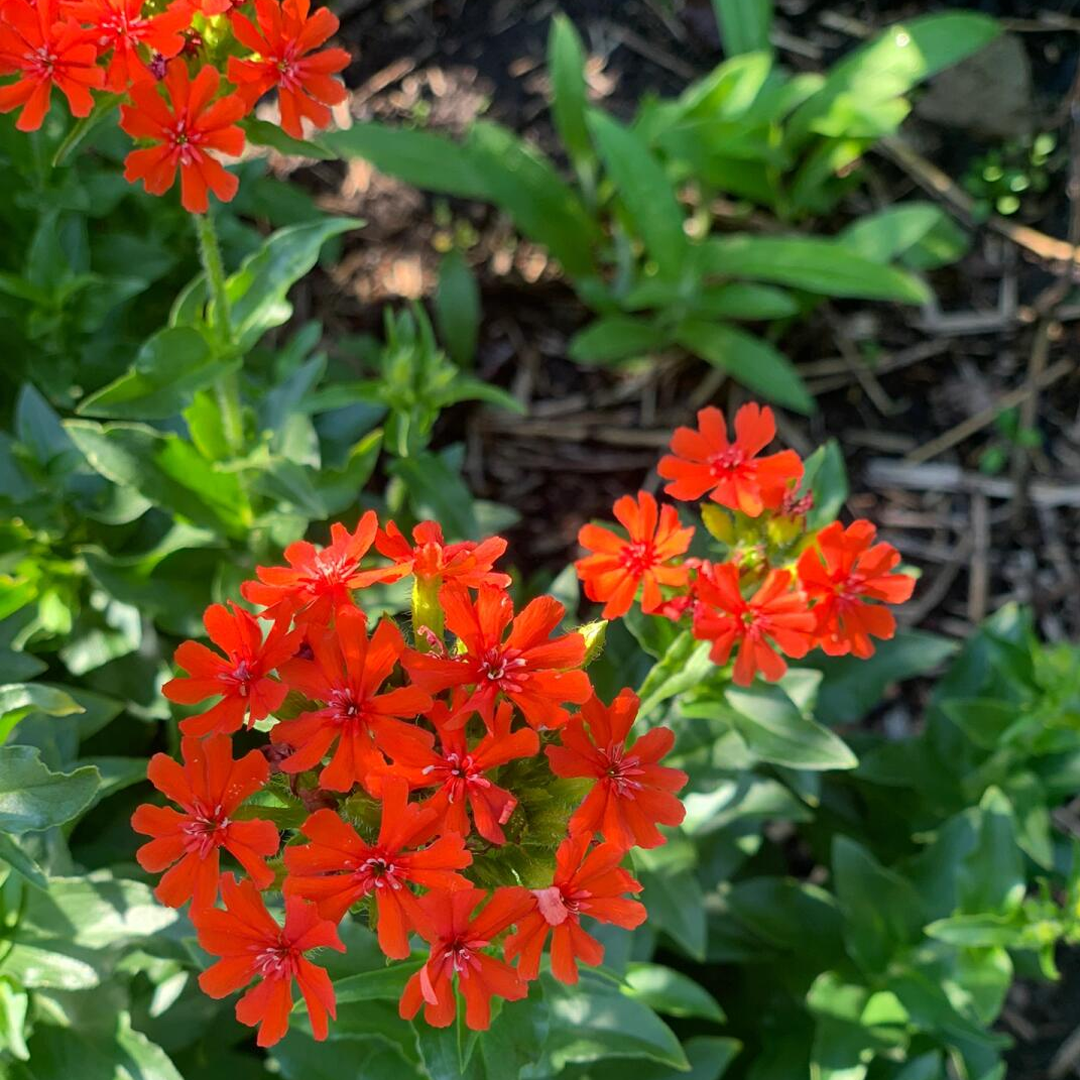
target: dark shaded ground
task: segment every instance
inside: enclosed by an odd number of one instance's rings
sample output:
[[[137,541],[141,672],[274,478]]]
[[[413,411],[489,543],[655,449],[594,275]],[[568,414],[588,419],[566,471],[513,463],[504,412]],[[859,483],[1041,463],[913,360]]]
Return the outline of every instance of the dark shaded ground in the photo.
[[[802,452],[835,435],[848,455],[852,512],[871,517],[924,576],[902,619],[956,637],[1008,599],[1031,603],[1049,639],[1080,638],[1080,382],[1075,362],[1080,310],[1074,287],[1078,263],[1047,259],[1046,238],[1080,240],[1080,112],[1075,93],[1080,3],[984,0],[931,7],[974,7],[1008,20],[1031,72],[1013,71],[1034,131],[1054,131],[1061,148],[1051,160],[1046,193],[1026,197],[1013,221],[1036,230],[1035,238],[981,226],[964,261],[930,275],[939,303],[922,311],[887,305],[834,304],[795,330],[782,343],[819,397],[815,418],[783,417],[781,437]],[[355,162],[305,171],[326,208],[363,215],[369,227],[306,303],[335,333],[377,328],[382,303],[429,296],[442,249],[464,241],[482,287],[484,317],[478,373],[510,388],[530,407],[527,419],[463,410],[447,417],[440,437],[467,442],[467,476],[476,494],[514,506],[524,518],[511,535],[513,559],[526,570],[560,569],[576,552],[575,533],[588,517],[605,517],[618,494],[657,482],[651,471],[672,429],[709,401],[731,409],[744,393],[699,361],[672,354],[643,371],[581,370],[566,359],[566,342],[588,315],[539,248],[516,240],[507,220],[481,206],[433,199]],[[557,155],[548,112],[544,52],[554,0],[343,0],[342,36],[360,56],[350,71],[352,115],[460,133],[480,113],[507,124]],[[590,54],[588,77],[594,98],[616,114],[629,115],[642,93],[675,94],[722,59],[709,0],[567,0],[561,6],[581,29]],[[926,4],[778,0],[776,46],[789,69],[820,70],[874,29],[927,10]],[[1059,987],[1017,987],[1004,1023],[1017,1040],[1011,1075],[1027,1080],[1070,1075],[1076,1067],[1062,1051],[1080,1007],[1080,962],[1069,956]],[[999,138],[979,134],[978,119],[950,128],[915,117],[905,125],[904,140],[955,180]],[[925,198],[916,170],[875,153],[867,162],[868,182],[832,219],[811,226],[826,236],[858,214],[904,198]],[[992,421],[1010,403],[1020,427],[1038,432],[1037,446],[1018,445]],[[989,92],[975,80],[957,98]],[[999,456],[996,472],[981,471],[989,454]]]

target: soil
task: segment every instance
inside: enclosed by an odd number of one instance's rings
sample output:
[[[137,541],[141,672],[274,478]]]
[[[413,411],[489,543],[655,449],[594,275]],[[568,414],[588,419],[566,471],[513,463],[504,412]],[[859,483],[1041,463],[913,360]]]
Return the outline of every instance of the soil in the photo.
[[[802,452],[835,435],[846,453],[852,489],[848,510],[878,521],[883,535],[924,572],[914,601],[899,616],[909,624],[958,638],[1009,599],[1031,604],[1048,639],[1080,639],[1080,376],[1074,363],[1080,314],[1074,284],[1077,267],[1054,263],[986,226],[975,225],[969,253],[958,263],[928,275],[938,303],[926,310],[846,302],[826,305],[781,342],[817,394],[818,415],[781,417],[781,438]],[[477,372],[511,389],[530,408],[527,419],[460,407],[442,420],[439,440],[467,444],[467,476],[476,495],[515,507],[523,522],[509,532],[513,560],[527,572],[558,572],[576,553],[576,530],[591,517],[607,517],[615,497],[640,486],[657,488],[654,467],[672,429],[707,402],[732,410],[746,393],[698,360],[672,354],[643,370],[583,369],[566,359],[567,342],[589,315],[541,248],[516,240],[508,220],[484,206],[430,197],[356,162],[307,168],[300,176],[329,210],[360,214],[369,223],[328,279],[317,283],[308,305],[334,335],[379,328],[381,304],[430,297],[444,247],[463,238],[482,289],[483,317]],[[549,117],[544,55],[554,0],[343,0],[341,38],[359,56],[350,73],[351,115],[459,134],[481,113],[516,130],[561,161]],[[1049,161],[1046,191],[1025,197],[1011,221],[1058,239],[1080,239],[1080,109],[1075,92],[1079,3],[995,0],[932,4],[776,0],[779,59],[793,70],[821,70],[870,32],[928,9],[973,8],[1007,19],[1028,61],[1032,129],[1056,134],[1060,149]],[[709,0],[566,0],[561,6],[587,42],[592,97],[616,115],[628,117],[643,94],[672,95],[723,59]],[[1014,1076],[1039,1080],[1075,1025],[1080,960],[1068,957],[1063,982],[1048,989],[1021,985],[1010,1000]],[[875,152],[864,162],[868,179],[831,219],[811,225],[826,236],[857,215],[903,198],[928,198],[910,170]],[[915,110],[902,135],[925,158],[957,180],[994,144],[976,132],[923,121]],[[1003,398],[1048,370],[1058,376],[1018,405],[1016,426],[1035,433],[1018,438],[994,420]]]

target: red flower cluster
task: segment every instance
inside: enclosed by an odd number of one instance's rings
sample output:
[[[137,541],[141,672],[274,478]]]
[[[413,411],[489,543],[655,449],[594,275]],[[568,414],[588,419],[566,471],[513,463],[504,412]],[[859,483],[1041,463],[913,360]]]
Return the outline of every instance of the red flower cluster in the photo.
[[[737,684],[748,685],[757,672],[770,681],[780,679],[788,668],[784,657],[800,659],[816,646],[828,654],[867,657],[875,652],[871,638],[891,639],[897,623],[886,605],[904,603],[912,594],[915,578],[896,571],[901,556],[890,544],[875,541],[875,526],[860,519],[846,529],[837,521],[815,532],[807,530],[805,516],[813,500],[799,491],[804,471],[802,460],[791,450],[760,456],[777,434],[772,410],[751,404],[738,409],[732,441],[721,413],[713,407],[698,412],[699,429],[678,428],[672,437],[671,454],[662,458],[657,471],[669,481],[664,491],[679,501],[707,498],[730,512],[723,534],[727,549],[725,562],[686,557],[695,529],[681,527],[675,506],[659,508],[647,492],[617,500],[613,513],[629,535],[625,538],[596,525],[584,525],[578,541],[590,553],[575,564],[589,599],[605,603],[604,618],[626,614],[640,588],[642,612],[689,620],[694,637],[712,642],[711,659],[725,665],[735,653],[732,677]],[[714,535],[718,529],[709,516],[724,513],[708,503],[702,514]]]
[[[303,117],[318,129],[330,122],[330,108],[348,97],[337,76],[351,61],[345,49],[319,49],[338,30],[338,18],[325,8],[310,14],[310,0],[254,0],[255,23],[231,0],[174,0],[165,7],[142,0],[5,0],[0,5],[0,74],[18,77],[0,88],[0,113],[22,108],[16,127],[25,132],[39,129],[48,110],[54,85],[65,97],[73,116],[86,118],[94,107],[94,89],[121,96],[120,127],[145,146],[127,155],[125,177],[130,181],[142,180],[148,193],[161,195],[171,188],[180,172],[182,204],[194,214],[208,210],[208,191],[227,202],[236,194],[238,179],[224,169],[216,155],[239,156],[246,140],[239,122],[264,94],[277,88],[281,128],[294,138],[303,138]],[[233,41],[224,48],[250,56],[229,55],[226,76],[235,89],[222,89],[221,73],[211,62],[203,38],[211,27],[216,38],[231,31]]]
[[[454,1019],[459,990],[472,1029],[488,1027],[491,998],[522,999],[550,938],[552,973],[565,982],[577,981],[579,963],[600,964],[604,948],[588,933],[583,917],[631,928],[645,920],[639,885],[621,865],[631,847],[663,844],[657,825],[678,825],[685,774],[659,763],[673,746],[672,732],[658,727],[634,740],[637,697],[625,690],[607,707],[595,696],[585,671],[587,644],[580,631],[559,632],[564,608],[545,596],[516,611],[507,589],[511,579],[493,569],[505,540],[447,544],[436,522],[420,523],[409,542],[390,521],[383,532],[371,512],[351,531],[335,524],[327,548],[299,542],[285,551],[286,566],[260,567],[241,593],[261,609],[257,618],[238,606],[211,605],[204,619],[214,649],[189,640],[175,652],[182,673],[162,690],[175,703],[209,706],[181,722],[183,766],[162,754],[153,757],[148,777],[179,809],[141,805],[131,824],[150,838],[137,855],[148,872],[166,871],[156,891],[163,903],[189,908],[202,948],[219,958],[199,982],[215,998],[249,986],[237,1006],[237,1018],[259,1029],[259,1045],[271,1045],[285,1033],[297,983],[316,1037],[324,1038],[336,1005],[330,978],[306,954],[317,948],[343,948],[336,927],[357,904],[366,908],[387,958],[407,959],[413,934],[430,944],[430,956],[404,989],[400,1015],[444,1027]],[[370,584],[414,575],[414,597],[435,598],[452,642],[424,623],[411,648],[391,618],[371,627],[356,598]],[[524,886],[515,879],[483,889],[503,873],[497,850],[528,830],[529,803],[550,807],[553,789],[563,791],[565,827],[549,838],[550,867]],[[286,821],[247,801],[266,785],[284,795],[290,789],[312,812]],[[234,762],[231,735],[257,726],[269,739]],[[269,915],[260,893],[277,883],[285,899],[284,925]],[[689,536],[666,515],[665,553],[685,551]],[[220,866],[223,851],[246,875],[238,882]],[[366,565],[373,544],[390,565]],[[280,828],[294,832],[279,858]]]

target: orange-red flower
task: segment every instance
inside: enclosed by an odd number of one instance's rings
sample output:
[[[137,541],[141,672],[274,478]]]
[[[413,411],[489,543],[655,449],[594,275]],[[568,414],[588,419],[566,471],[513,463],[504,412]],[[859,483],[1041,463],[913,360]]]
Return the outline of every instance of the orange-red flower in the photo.
[[[281,608],[295,608],[296,621],[325,625],[339,608],[353,608],[352,592],[378,582],[398,580],[403,573],[396,567],[360,571],[360,563],[375,541],[378,525],[375,511],[366,511],[351,534],[343,525],[336,523],[331,526],[331,543],[321,550],[305,540],[288,545],[284,554],[288,567],[256,567],[257,580],[244,583],[241,588],[242,595],[250,602],[264,607],[263,617],[273,618]]]
[[[185,62],[169,62],[163,82],[170,103],[163,99],[155,82],[135,82],[130,91],[132,104],[121,106],[120,127],[135,139],[146,139],[157,145],[131,151],[125,160],[125,179],[131,182],[141,179],[148,194],[162,195],[173,186],[178,168],[181,176],[181,203],[191,213],[204,213],[209,209],[208,194],[211,190],[222,203],[233,199],[240,183],[235,175],[226,171],[210,150],[233,156],[241,154],[245,140],[243,129],[237,123],[249,109],[237,94],[228,94],[215,100],[221,80],[216,69],[206,64],[191,82]]]
[[[104,72],[96,66],[97,48],[77,22],[61,12],[58,0],[5,0],[0,21],[0,74],[18,73],[19,77],[15,82],[0,87],[0,113],[7,113],[21,106],[22,110],[15,126],[22,132],[39,129],[50,106],[52,86],[56,86],[66,97],[72,115],[83,118],[90,113],[94,104],[91,90],[103,87]]]
[[[318,778],[322,787],[336,791],[348,791],[357,783],[364,783],[371,771],[385,763],[376,745],[383,732],[396,729],[402,737],[431,741],[431,736],[418,726],[402,724],[402,718],[416,716],[431,706],[431,698],[417,687],[407,686],[378,693],[406,648],[400,632],[390,619],[382,620],[369,641],[364,616],[357,608],[340,608],[334,629],[308,632],[313,659],[296,658],[280,666],[282,679],[309,698],[324,704],[318,709],[278,723],[270,732],[273,744],[292,746],[292,753],[281,762],[282,771],[296,774],[317,766],[336,741],[335,753]]]
[[[829,655],[853,654],[865,659],[875,652],[871,638],[890,639],[895,634],[896,623],[892,612],[883,605],[904,603],[913,593],[915,578],[894,571],[900,560],[900,553],[886,542],[874,543],[877,528],[869,521],[857,520],[846,529],[837,521],[820,530],[814,546],[803,552],[797,567],[800,582],[807,596],[815,602],[812,611],[819,646]]]
[[[177,703],[194,704],[216,695],[223,699],[205,712],[181,721],[180,727],[185,734],[203,736],[216,732],[228,734],[240,729],[246,716],[251,724],[264,718],[280,707],[289,689],[285,684],[271,678],[270,674],[297,651],[302,634],[299,630],[287,631],[288,618],[275,621],[264,642],[260,625],[248,612],[231,603],[231,613],[221,604],[213,604],[205,611],[204,624],[211,641],[225,653],[224,658],[198,642],[186,641],[175,652],[175,663],[189,674],[169,680],[162,688],[163,695]]]
[[[655,824],[679,825],[686,811],[675,795],[688,781],[685,772],[657,764],[674,745],[674,735],[668,728],[653,728],[629,746],[625,745],[640,703],[636,694],[625,688],[607,707],[594,695],[560,733],[561,744],[545,748],[553,772],[559,777],[590,777],[597,782],[569,820],[570,835],[602,833],[606,841],[624,850],[634,846],[653,848],[666,842]]]
[[[627,531],[629,539],[625,539],[605,528],[588,524],[579,529],[578,541],[581,546],[594,553],[577,561],[575,568],[589,598],[606,604],[601,615],[607,620],[622,616],[629,610],[639,586],[643,586],[642,609],[646,614],[656,612],[664,602],[660,585],[678,587],[687,584],[688,567],[671,565],[671,561],[688,550],[694,531],[693,527],[681,528],[675,507],[664,506],[660,511],[653,496],[643,490],[637,497],[623,496],[615,502],[612,512]]]
[[[260,1048],[274,1045],[285,1035],[293,1003],[292,984],[295,979],[306,1004],[314,1037],[322,1041],[328,1034],[327,1015],[336,1019],[335,998],[332,983],[325,970],[312,964],[304,954],[316,948],[331,948],[341,952],[345,950],[334,923],[320,918],[314,906],[296,898],[286,898],[285,922],[282,928],[268,912],[252,881],[238,882],[229,874],[221,879],[221,891],[227,910],[211,908],[192,914],[200,945],[205,951],[222,958],[200,975],[199,986],[210,998],[221,998],[249,984],[254,979],[261,980],[237,1002],[236,1017],[242,1024],[259,1027],[257,1041]]]
[[[557,852],[555,873],[551,887],[532,891],[535,907],[529,914],[519,918],[516,931],[506,940],[505,953],[508,962],[520,955],[517,974],[527,981],[537,978],[544,945],[551,931],[551,962],[553,976],[564,983],[573,984],[578,981],[577,960],[594,967],[603,962],[604,947],[581,926],[583,914],[598,921],[633,930],[646,919],[646,908],[639,902],[624,897],[627,892],[640,892],[642,887],[620,864],[626,854],[624,849],[612,843],[590,848],[591,834],[583,833],[563,841]]]
[[[381,741],[381,747],[393,762],[387,769],[392,775],[405,778],[413,788],[437,787],[437,791],[420,804],[436,812],[436,824],[442,832],[468,837],[470,831],[469,810],[478,833],[492,844],[503,844],[506,838],[501,826],[508,821],[519,800],[510,792],[498,785],[486,775],[499,766],[515,759],[535,756],[539,751],[539,738],[535,731],[527,727],[511,732],[513,706],[507,701],[496,708],[491,731],[469,748],[464,727],[448,728],[445,724],[453,712],[439,701],[427,715],[439,732],[440,746],[438,750],[412,738],[402,738],[392,732]]]
[[[490,998],[496,996],[515,1002],[528,994],[527,985],[509,965],[485,952],[495,937],[528,911],[533,901],[527,890],[514,886],[495,889],[485,907],[473,917],[473,912],[488,894],[484,890],[471,888],[452,892],[432,892],[418,900],[425,916],[419,932],[431,945],[430,955],[422,968],[410,978],[400,1001],[400,1016],[411,1020],[423,1005],[426,1022],[435,1027],[448,1027],[457,1015],[453,978],[466,1003],[466,1025],[473,1030],[486,1030],[490,1024]]]
[[[249,59],[229,58],[228,76],[250,107],[274,86],[278,88],[281,127],[295,138],[303,138],[302,117],[306,117],[318,128],[327,127],[331,117],[329,106],[347,100],[347,92],[340,81],[331,77],[344,69],[351,60],[345,49],[333,48],[311,54],[337,31],[340,20],[327,8],[322,7],[309,17],[310,0],[254,0],[258,29],[246,16],[234,11],[231,15],[232,28],[238,41],[256,55]]]
[[[713,641],[710,657],[717,664],[725,664],[737,644],[738,652],[733,671],[733,681],[740,686],[749,685],[758,670],[768,681],[781,679],[788,667],[780,653],[797,659],[805,656],[813,644],[815,617],[809,610],[806,595],[793,588],[792,574],[786,570],[772,570],[749,601],[741,593],[739,568],[732,562],[700,569],[695,586],[696,603],[693,618],[693,634],[697,639]]]
[[[775,438],[776,426],[771,409],[750,403],[739,408],[735,420],[735,441],[729,442],[723,414],[713,406],[698,411],[699,430],[682,427],[676,429],[671,442],[672,454],[662,458],[658,467],[659,475],[671,481],[665,488],[666,493],[679,500],[697,500],[707,493],[713,502],[756,518],[765,508],[774,509],[781,505],[787,492],[803,476],[803,464],[793,450],[786,450],[764,457],[757,456]]]
[[[423,582],[444,582],[453,580],[467,587],[477,589],[484,584],[506,587],[512,582],[509,576],[492,570],[495,561],[505,553],[507,542],[501,537],[490,537],[479,543],[469,541],[446,544],[441,526],[435,521],[420,522],[413,530],[411,545],[392,520],[378,533],[375,543],[379,552],[394,562],[403,575],[412,574]]]
[[[190,24],[191,12],[184,0],[179,0],[160,14],[151,16],[142,14],[144,0],[78,0],[66,9],[81,23],[87,26],[90,39],[95,41],[100,54],[112,52],[105,70],[104,89],[123,94],[134,81],[152,81],[152,75],[140,55],[140,48],[165,59],[175,57],[185,45],[182,33]]]
[[[190,898],[193,910],[213,905],[218,892],[220,850],[224,848],[238,860],[258,888],[266,889],[275,878],[264,859],[275,854],[279,844],[278,830],[271,822],[259,820],[233,821],[236,809],[267,782],[269,771],[265,757],[256,749],[234,762],[229,737],[217,735],[202,741],[188,736],[181,741],[184,766],[164,754],[154,754],[148,765],[148,778],[156,788],[181,807],[182,811],[146,804],[139,806],[132,817],[133,830],[155,838],[137,850],[136,857],[142,868],[153,874],[169,868],[154,891],[160,902],[178,908]]]
[[[491,731],[496,703],[506,698],[515,703],[531,727],[559,727],[570,715],[561,703],[581,704],[592,690],[586,673],[577,669],[585,660],[585,641],[580,633],[574,632],[551,639],[551,632],[557,627],[566,609],[550,595],[533,600],[514,618],[512,600],[506,592],[492,585],[482,585],[474,602],[465,586],[450,582],[440,593],[447,626],[456,635],[466,651],[453,658],[408,651],[403,661],[415,684],[433,694],[451,687],[471,686],[473,690],[447,726],[462,726],[474,710],[479,713]]]
[[[408,931],[416,927],[420,916],[415,895],[410,891],[409,884],[448,890],[468,887],[470,883],[456,872],[473,861],[460,836],[447,835],[422,848],[435,832],[436,814],[408,801],[408,784],[402,779],[388,776],[382,786],[382,816],[377,843],[365,844],[354,828],[329,809],[321,809],[309,817],[301,829],[313,842],[286,848],[285,859],[288,875],[284,884],[285,896],[299,896],[315,902],[321,915],[338,922],[357,899],[374,894],[378,912],[378,942],[386,955],[399,960],[409,957]]]

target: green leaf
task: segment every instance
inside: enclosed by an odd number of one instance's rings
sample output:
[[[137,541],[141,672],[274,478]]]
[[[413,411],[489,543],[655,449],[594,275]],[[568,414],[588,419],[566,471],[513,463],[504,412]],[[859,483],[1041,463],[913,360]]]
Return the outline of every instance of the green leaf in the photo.
[[[700,683],[715,667],[709,657],[710,643],[696,641],[688,630],[683,630],[670,645],[662,658],[654,665],[638,690],[641,701],[638,720],[648,720],[649,715],[658,704]]]
[[[24,383],[16,398],[14,423],[16,437],[32,454],[41,465],[47,465],[57,456],[71,449],[71,440],[65,432],[59,416],[38,390],[31,383]]]
[[[737,1039],[723,1037],[697,1035],[685,1040],[682,1045],[690,1065],[689,1071],[675,1069],[668,1066],[645,1060],[634,1061],[631,1074],[625,1062],[616,1060],[604,1061],[576,1069],[565,1070],[561,1075],[570,1080],[639,1080],[721,1080],[730,1064],[740,1052],[742,1045]]]
[[[763,281],[801,289],[826,296],[887,300],[909,303],[923,303],[929,300],[930,293],[924,284],[906,272],[858,257],[841,241],[792,236],[782,237],[735,235],[729,237],[709,239],[698,249],[701,271],[706,274]]]
[[[843,931],[848,952],[865,974],[876,977],[884,972],[899,951],[913,944],[920,938],[925,916],[920,897],[910,882],[895,872],[882,866],[867,849],[844,836],[836,836],[832,849],[832,866],[837,899],[846,917]]]
[[[958,878],[958,902],[961,913],[997,913],[1007,915],[1016,911],[1023,899],[1026,888],[1023,854],[1018,843],[1017,826],[1011,803],[997,787],[988,787],[981,799],[978,810],[978,828],[976,845],[961,861]]]
[[[763,760],[796,768],[815,770],[852,769],[858,764],[857,758],[842,740],[831,731],[803,715],[779,686],[756,683],[744,688],[730,685],[725,692],[725,699],[734,712],[735,727],[750,749]]]
[[[220,532],[223,527],[232,534],[243,532],[239,484],[235,475],[216,472],[192,445],[171,434],[165,435],[145,425],[122,423],[100,425],[91,421],[73,420],[65,422],[65,427],[93,469],[117,485],[134,489],[152,503],[192,522]]]
[[[308,140],[292,138],[277,125],[250,116],[241,121],[248,142],[254,145],[265,146],[287,156],[297,156],[319,160],[336,160],[339,154],[323,146],[318,138]]]
[[[322,135],[319,142],[343,158],[358,157],[365,159],[381,171],[422,189],[461,197],[487,201],[492,198],[491,186],[486,181],[482,164],[477,161],[471,149],[429,132],[390,127],[374,122],[354,124],[351,128]]]
[[[695,874],[690,869],[675,869],[662,866],[654,870],[641,868],[640,879],[644,889],[642,898],[649,912],[649,926],[663,931],[693,959],[704,961],[706,953],[707,927],[705,913],[705,899]]]
[[[964,233],[940,207],[930,202],[911,201],[889,207],[861,218],[846,228],[840,235],[840,240],[862,258],[884,264],[901,258],[911,266],[912,260],[921,268],[931,268],[960,257],[966,248]]]
[[[237,350],[242,354],[250,350],[266,331],[287,321],[293,310],[286,297],[291,286],[313,268],[323,245],[330,238],[361,227],[363,223],[357,219],[327,218],[321,220],[289,226],[272,234],[255,253],[245,259],[239,270],[228,278],[226,287],[231,308],[230,315]]]
[[[68,774],[53,772],[40,759],[40,752],[36,747],[24,746],[0,746],[0,829],[15,834],[42,830],[65,823],[85,810],[90,803],[100,783],[100,776],[94,767],[79,768]]]
[[[439,278],[435,298],[435,312],[440,338],[452,360],[461,368],[472,368],[475,358],[481,314],[479,291],[475,277],[461,252],[454,248],[444,256],[440,265]]]
[[[423,965],[422,961],[396,962],[389,966],[371,971],[362,972],[336,981],[334,985],[335,996],[338,1003],[375,1000],[389,1000],[398,1001],[408,980]]]
[[[4,741],[20,720],[34,712],[42,712],[52,716],[67,716],[83,712],[83,708],[66,692],[57,688],[35,683],[27,684],[18,683],[0,686],[0,744]]]
[[[640,236],[650,257],[656,262],[662,276],[669,278],[681,277],[689,258],[689,241],[683,229],[685,214],[676,197],[675,191],[663,168],[637,134],[595,109],[589,113],[588,120],[601,160],[627,213],[632,235]]]
[[[17,873],[32,884],[39,888],[45,889],[49,886],[45,873],[35,860],[28,855],[14,838],[5,833],[0,833],[0,862],[6,863]]]
[[[769,37],[773,15],[773,0],[713,0],[713,6],[717,17],[724,53],[728,58],[744,54],[771,50]]]
[[[169,418],[181,412],[189,403],[193,394],[238,366],[239,362],[218,358],[201,332],[194,327],[181,326],[162,329],[142,344],[131,370],[84,399],[76,410],[83,416],[146,420]]]
[[[164,1050],[131,1027],[128,1013],[120,1013],[114,1032],[55,1025],[47,1023],[36,1026],[28,1045],[32,1062],[17,1080],[66,1080],[76,1077],[80,1080],[184,1080]]]
[[[459,473],[454,472],[442,457],[426,452],[419,455],[395,460],[389,466],[390,471],[406,485],[414,514],[419,520],[430,519],[441,521],[448,534],[448,539],[470,539],[478,535],[471,496]]]
[[[580,37],[573,23],[560,12],[552,20],[547,49],[548,68],[552,85],[552,112],[555,126],[572,162],[580,169],[587,168],[594,156],[586,120],[586,111],[588,102],[585,75],[586,53]]]
[[[1017,704],[992,698],[975,697],[967,698],[946,699],[941,702],[941,708],[948,718],[960,728],[969,739],[982,749],[993,750],[1002,745],[1007,732],[1022,719],[1023,713]]]
[[[722,323],[711,323],[698,320],[686,320],[677,328],[676,341],[689,351],[730,374],[732,378],[769,399],[805,414],[812,414],[818,408],[797,370],[785,356],[763,339]]]
[[[545,246],[571,276],[588,276],[595,273],[593,246],[600,241],[599,228],[576,194],[561,178],[550,161],[511,131],[489,121],[478,121],[470,131],[467,146],[473,159],[484,172],[491,199],[512,216],[518,229],[530,239]]]
[[[866,660],[854,657],[816,657],[803,662],[823,672],[824,678],[815,709],[816,716],[829,725],[853,723],[861,719],[881,701],[890,684],[933,671],[953,655],[958,647],[956,642],[937,635],[919,631],[899,631],[894,639],[877,642],[875,654]]]
[[[337,1034],[327,1042],[317,1042],[304,1031],[290,1030],[282,1041],[271,1050],[271,1056],[285,1080],[343,1080],[354,1077],[366,1080],[420,1080],[421,1074],[402,1055],[396,1047],[389,1045],[379,1037],[356,1037]],[[442,1080],[435,1073],[424,1080]]]
[[[365,436],[352,447],[344,464],[338,469],[322,468],[314,478],[315,488],[330,514],[339,514],[358,503],[361,494],[377,463],[382,444],[382,430],[376,430]]]
[[[1025,927],[1025,921],[1016,915],[1003,916],[990,913],[958,915],[934,921],[925,927],[925,933],[932,938],[962,948],[1014,947],[1021,941]]]
[[[575,334],[568,344],[568,356],[576,362],[587,364],[606,364],[635,358],[664,347],[671,341],[667,332],[647,320],[626,315],[609,315],[597,319]]]
[[[677,1037],[650,1009],[594,977],[585,975],[577,986],[567,987],[543,975],[545,996],[550,1010],[550,1030],[544,1046],[545,1058],[550,1061],[552,1071],[556,1073],[570,1063],[585,1063],[608,1058],[645,1058],[684,1072],[689,1064]]]
[[[678,1017],[699,1018],[723,1023],[725,1019],[723,1011],[712,995],[692,979],[678,971],[659,964],[633,961],[627,968],[625,979],[628,989],[623,991],[629,996],[644,1003],[658,1013]]]
[[[843,453],[836,439],[830,439],[816,450],[804,461],[804,474],[801,490],[803,494],[810,492],[813,497],[813,506],[807,517],[807,531],[817,531],[838,518],[841,510],[849,495],[849,487]]]

